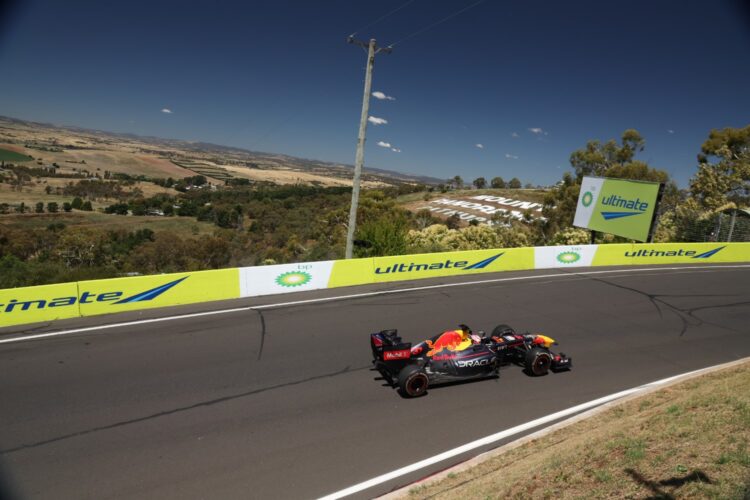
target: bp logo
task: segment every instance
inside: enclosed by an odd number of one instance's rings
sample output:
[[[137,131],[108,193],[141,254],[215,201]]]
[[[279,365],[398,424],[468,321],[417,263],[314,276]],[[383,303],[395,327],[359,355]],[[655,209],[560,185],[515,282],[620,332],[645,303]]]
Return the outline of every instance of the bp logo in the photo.
[[[591,204],[593,200],[593,196],[591,192],[587,191],[588,192],[585,192],[582,198],[582,203],[584,207],[589,207]]]
[[[573,251],[566,251],[568,252],[563,252],[559,254],[556,258],[560,263],[565,264],[571,264],[576,262],[580,260],[582,256],[578,253]]]
[[[278,285],[285,287],[295,287],[303,285],[308,283],[312,278],[312,277],[309,273],[300,271],[291,272],[283,273],[276,278],[275,281]]]

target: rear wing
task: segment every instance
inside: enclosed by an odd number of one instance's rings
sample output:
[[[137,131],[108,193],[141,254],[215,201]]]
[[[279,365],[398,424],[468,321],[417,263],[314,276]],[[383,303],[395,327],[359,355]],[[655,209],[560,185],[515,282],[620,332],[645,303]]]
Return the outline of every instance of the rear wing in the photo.
[[[411,356],[411,343],[404,343],[398,334],[396,329],[388,329],[370,335],[372,353],[375,361],[390,362],[407,361]]]

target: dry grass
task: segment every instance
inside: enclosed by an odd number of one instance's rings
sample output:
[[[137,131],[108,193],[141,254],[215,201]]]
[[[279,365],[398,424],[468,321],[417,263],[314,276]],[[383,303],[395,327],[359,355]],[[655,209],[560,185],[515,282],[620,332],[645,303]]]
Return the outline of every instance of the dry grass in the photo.
[[[64,202],[71,202],[75,196],[56,195],[54,189],[51,194],[46,194],[45,188],[49,186],[53,188],[63,188],[70,183],[76,183],[81,179],[42,177],[25,183],[21,191],[14,190],[12,184],[0,183],[0,203],[18,204],[22,202],[31,207],[37,202],[57,202],[61,207]],[[136,188],[140,189],[145,197],[150,197],[163,192],[174,196],[179,193],[171,188],[165,188],[149,182],[137,182],[130,186],[126,186],[123,191],[128,192]],[[104,207],[116,202],[114,199],[101,199],[92,202],[93,208]]]
[[[235,176],[256,181],[262,181],[273,182],[279,184],[317,184],[323,186],[352,186],[352,179],[331,177],[295,170],[285,169],[281,168],[277,169],[251,169],[246,167],[230,166],[223,167]],[[362,180],[361,186],[367,188],[383,187],[384,183]]]
[[[411,488],[407,498],[423,499],[508,498],[570,498],[709,498],[742,499],[750,496],[750,362],[740,366],[694,379],[628,402],[596,416],[569,426],[490,459],[470,469],[450,474],[442,480]]]

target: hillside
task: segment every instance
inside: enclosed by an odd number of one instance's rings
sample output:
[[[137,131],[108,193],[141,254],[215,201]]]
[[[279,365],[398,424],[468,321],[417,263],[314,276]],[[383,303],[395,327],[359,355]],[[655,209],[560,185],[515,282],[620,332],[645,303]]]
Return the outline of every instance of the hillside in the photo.
[[[212,183],[221,184],[230,179],[246,179],[252,182],[264,181],[279,184],[308,184],[322,186],[351,186],[352,166],[292,157],[286,155],[251,151],[238,148],[207,143],[123,134],[38,123],[0,116],[0,149],[32,157],[38,167],[56,164],[59,172],[87,171],[91,174],[104,171],[154,178],[182,178],[204,174]],[[363,187],[376,187],[406,183],[434,184],[442,181],[433,178],[410,175],[367,167],[362,177]]]

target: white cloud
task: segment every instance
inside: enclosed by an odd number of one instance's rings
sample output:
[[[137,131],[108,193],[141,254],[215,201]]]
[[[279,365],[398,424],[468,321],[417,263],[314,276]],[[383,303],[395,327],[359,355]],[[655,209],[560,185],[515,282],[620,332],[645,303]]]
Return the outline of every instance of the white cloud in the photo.
[[[674,134],[675,132],[675,131],[671,129],[667,129],[667,132],[670,134]]]
[[[161,112],[167,114],[171,114],[173,113],[171,109],[165,108],[161,109]]]
[[[513,155],[505,153],[505,158],[510,159],[516,160],[520,157]]]
[[[476,143],[478,144],[475,144],[475,147],[479,149],[484,149],[484,145],[480,143]]]
[[[547,131],[546,133],[542,128],[534,127],[532,128],[528,128],[528,131],[532,132],[533,134],[540,135],[547,135]]]
[[[511,135],[512,138],[519,138],[520,136],[517,132],[513,132]]]
[[[376,99],[383,100],[395,101],[396,100],[394,97],[386,95],[385,93],[378,91],[374,91],[376,92],[372,92],[372,96],[376,98]]]
[[[390,143],[382,141],[379,141],[377,144],[378,146],[386,148],[390,148],[392,147]]]
[[[396,148],[392,148],[391,151],[398,153],[402,152],[401,151],[401,149]]]
[[[372,123],[374,125],[381,125],[386,124],[389,122],[385,119],[372,116],[368,116],[368,122]]]

